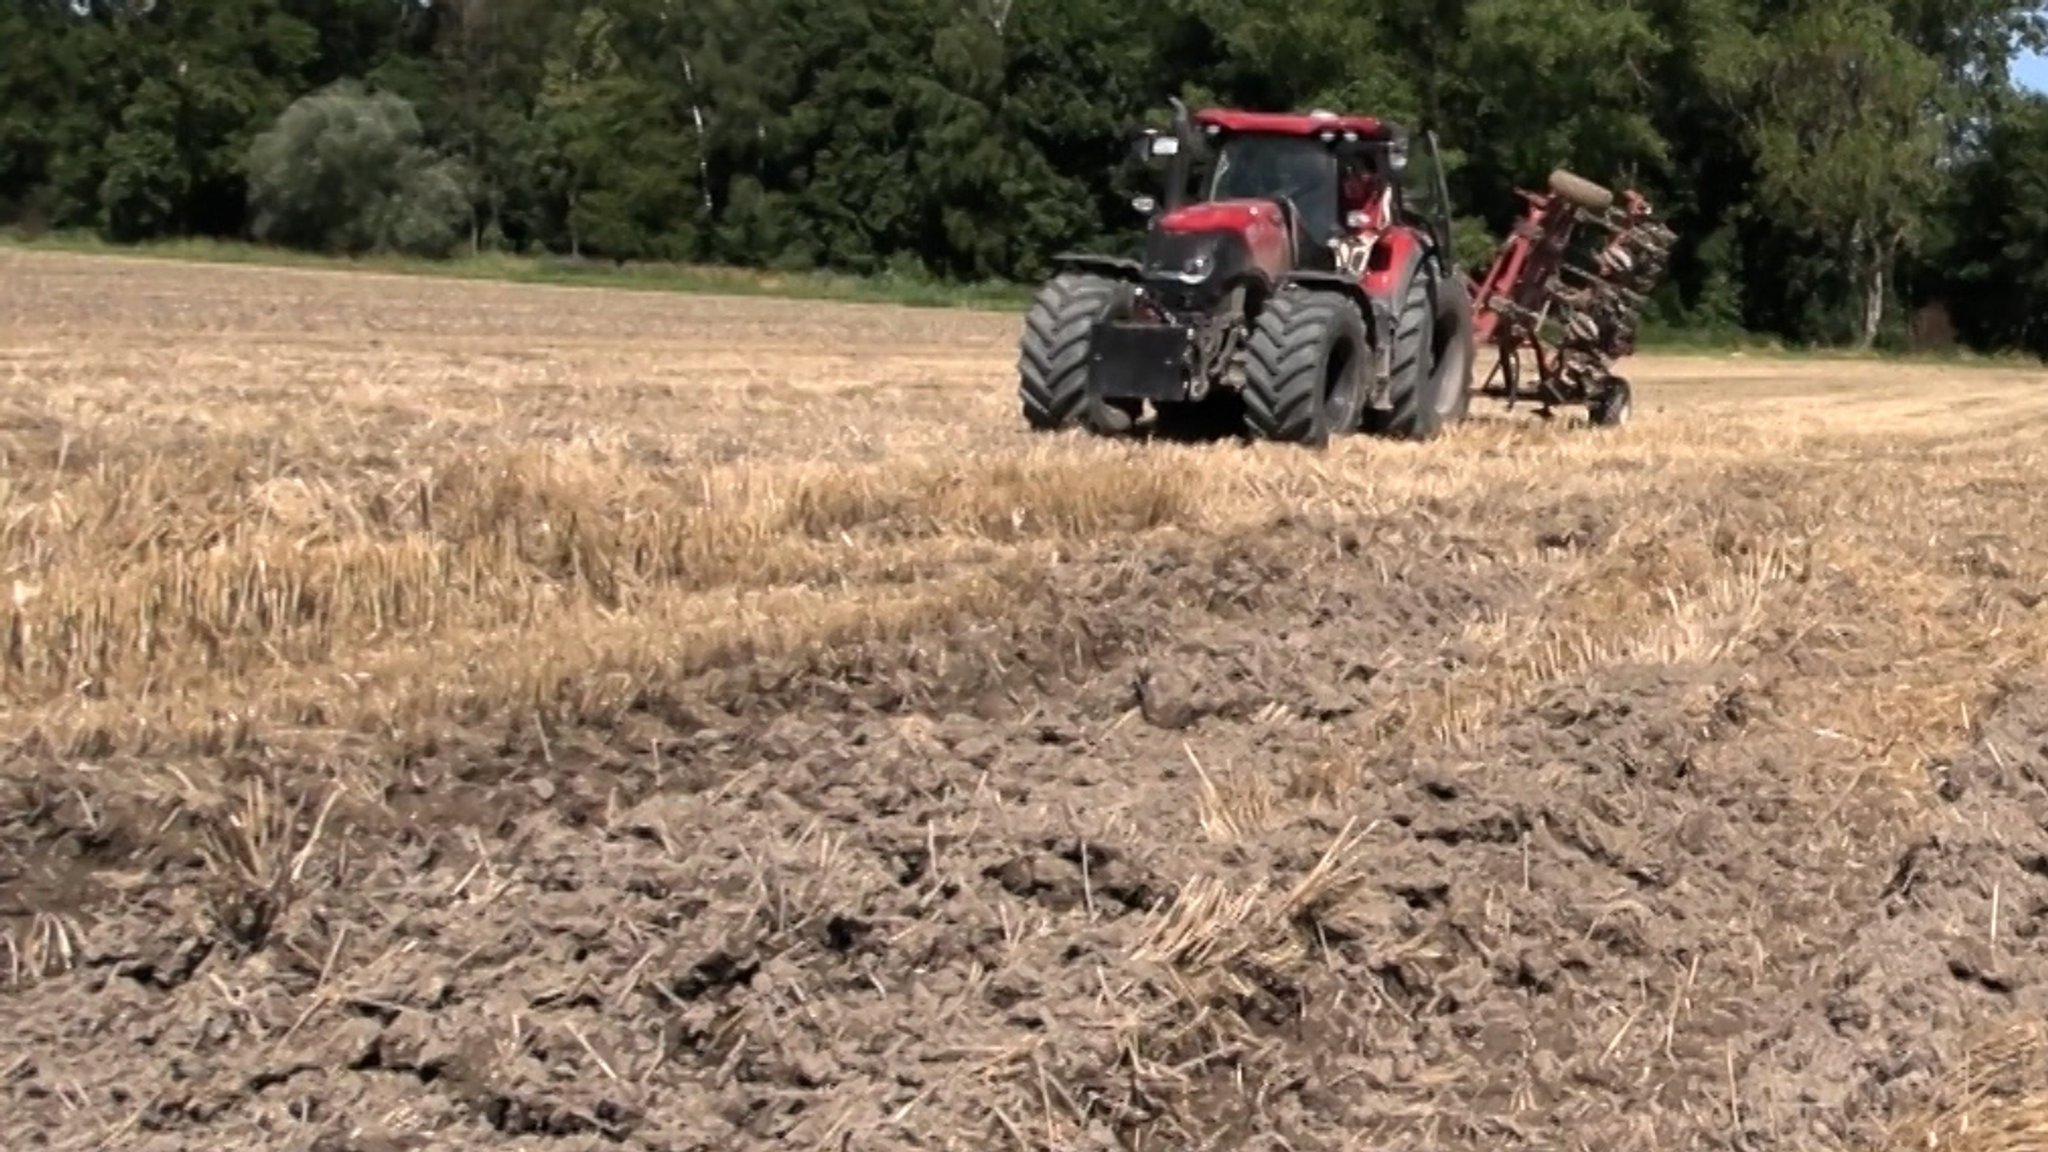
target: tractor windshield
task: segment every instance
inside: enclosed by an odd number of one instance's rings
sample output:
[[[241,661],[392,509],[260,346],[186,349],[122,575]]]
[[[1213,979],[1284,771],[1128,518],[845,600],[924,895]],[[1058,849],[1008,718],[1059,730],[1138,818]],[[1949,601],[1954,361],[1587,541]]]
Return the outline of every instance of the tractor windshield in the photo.
[[[1208,200],[1280,198],[1291,199],[1311,234],[1322,235],[1334,228],[1338,215],[1336,158],[1328,148],[1315,139],[1295,136],[1246,134],[1230,137],[1220,149],[1209,184]]]

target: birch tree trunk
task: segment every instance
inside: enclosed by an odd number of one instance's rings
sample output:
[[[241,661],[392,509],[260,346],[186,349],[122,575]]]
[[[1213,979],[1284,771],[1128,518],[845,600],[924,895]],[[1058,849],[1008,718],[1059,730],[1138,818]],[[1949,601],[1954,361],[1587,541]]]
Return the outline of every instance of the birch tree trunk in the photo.
[[[1880,245],[1871,258],[1867,269],[1863,294],[1862,324],[1858,340],[1858,350],[1868,350],[1874,346],[1883,320],[1888,278],[1887,263],[1882,254],[1884,246]]]
[[[1861,280],[1861,319],[1857,342],[1857,349],[1866,351],[1873,347],[1881,331],[1889,287],[1889,276],[1896,258],[1898,239],[1895,235],[1865,233],[1863,243],[1859,245]]]

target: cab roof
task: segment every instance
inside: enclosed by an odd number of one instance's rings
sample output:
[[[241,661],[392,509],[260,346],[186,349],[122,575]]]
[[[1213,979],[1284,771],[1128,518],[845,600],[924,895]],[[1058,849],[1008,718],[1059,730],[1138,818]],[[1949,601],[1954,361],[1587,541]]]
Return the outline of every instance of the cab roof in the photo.
[[[1195,112],[1193,118],[1197,126],[1235,133],[1254,133],[1311,137],[1327,131],[1356,133],[1362,139],[1389,139],[1398,133],[1396,126],[1376,117],[1341,115],[1318,110],[1308,113],[1270,113],[1218,108],[1209,108]]]

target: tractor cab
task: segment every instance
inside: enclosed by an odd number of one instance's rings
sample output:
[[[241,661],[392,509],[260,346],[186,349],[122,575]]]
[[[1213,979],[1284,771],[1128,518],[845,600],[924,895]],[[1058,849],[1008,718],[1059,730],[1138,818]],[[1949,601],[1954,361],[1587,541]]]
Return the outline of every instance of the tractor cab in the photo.
[[[1233,136],[1220,145],[1202,189],[1201,203],[1270,201],[1290,214],[1290,224],[1295,233],[1299,266],[1334,266],[1328,259],[1333,241],[1339,240],[1343,216],[1340,192],[1342,180],[1336,153],[1312,138],[1282,134],[1254,133]],[[1176,221],[1169,219],[1161,223],[1170,228]]]
[[[1282,114],[1207,108],[1191,115],[1179,108],[1170,132],[1148,131],[1137,143],[1137,152],[1148,161],[1167,160],[1164,211],[1153,217],[1151,231],[1177,233],[1216,219],[1215,207],[1272,204],[1284,215],[1292,240],[1294,268],[1332,272],[1341,266],[1348,242],[1404,225],[1417,227],[1446,249],[1449,241],[1448,197],[1442,196],[1429,215],[1412,210],[1406,188],[1408,135],[1400,126],[1376,118],[1328,113]],[[1427,136],[1428,156],[1440,186],[1442,169],[1435,161],[1434,138]],[[1138,197],[1133,204],[1146,213],[1161,206],[1148,197]]]

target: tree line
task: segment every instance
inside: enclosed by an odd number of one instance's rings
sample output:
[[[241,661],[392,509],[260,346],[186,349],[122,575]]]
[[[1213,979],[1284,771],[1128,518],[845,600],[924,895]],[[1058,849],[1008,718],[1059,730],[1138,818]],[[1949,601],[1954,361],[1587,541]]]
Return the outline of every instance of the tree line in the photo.
[[[1892,343],[1949,334],[1975,347],[2048,353],[2048,101],[2010,83],[2014,53],[2048,41],[2032,0],[785,0],[0,0],[0,219],[25,229],[92,229],[117,242],[180,236],[248,237],[322,252],[522,252],[967,280],[1036,279],[1060,248],[1129,245],[1141,223],[1127,201],[1152,178],[1127,161],[1131,131],[1164,122],[1166,96],[1268,109],[1328,108],[1380,114],[1438,133],[1465,242],[1482,249],[1553,166],[1644,189],[1682,237],[1652,318],[1670,327],[1768,334],[1799,343]]]

